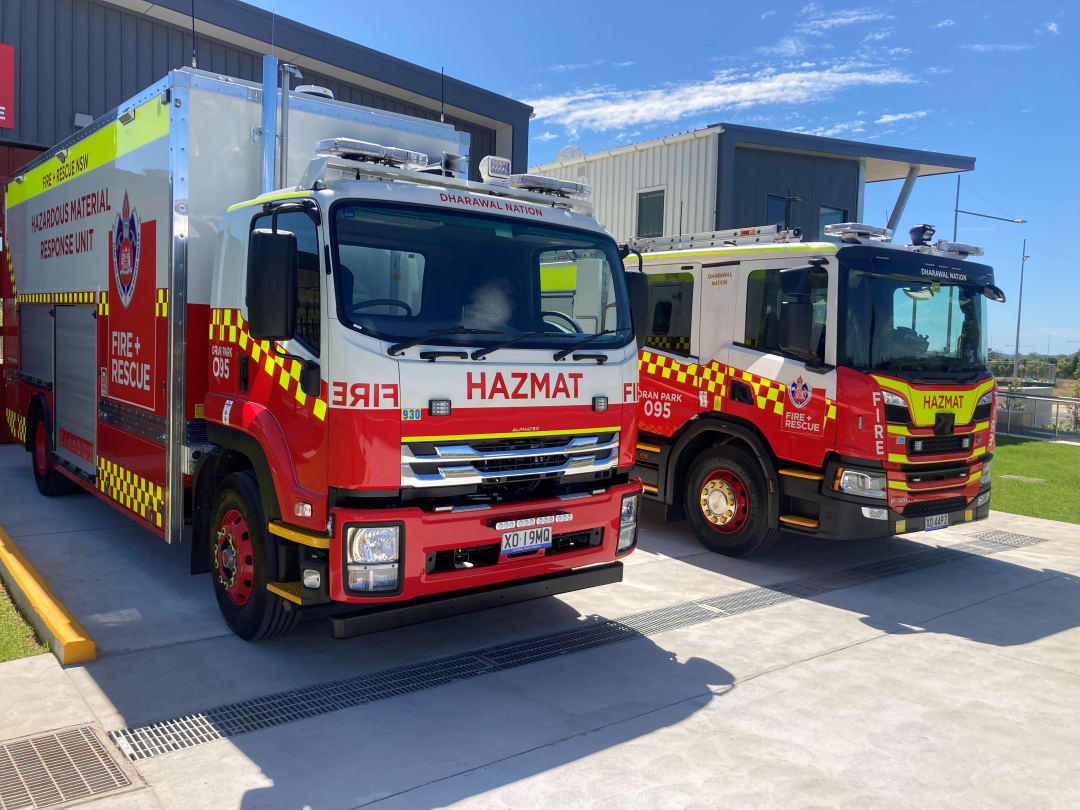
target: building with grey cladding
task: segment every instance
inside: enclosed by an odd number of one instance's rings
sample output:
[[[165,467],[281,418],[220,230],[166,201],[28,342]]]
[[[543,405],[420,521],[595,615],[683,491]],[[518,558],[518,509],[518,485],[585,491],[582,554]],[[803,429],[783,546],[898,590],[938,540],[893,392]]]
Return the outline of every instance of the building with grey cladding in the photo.
[[[805,239],[819,239],[826,223],[867,220],[863,210],[865,183],[904,180],[890,218],[895,228],[916,177],[974,170],[974,158],[721,123],[697,130],[587,155],[572,147],[562,150],[556,161],[534,167],[529,171],[591,184],[597,217],[620,242],[632,236],[670,236],[730,228],[777,224],[801,228]],[[870,215],[873,224],[887,225]]]
[[[0,43],[15,46],[14,128],[0,128],[0,176],[10,176],[33,152],[48,148],[165,75],[170,69],[192,65],[192,0],[0,0]],[[526,166],[530,106],[447,76],[443,82],[439,73],[379,52],[235,0],[197,0],[194,4],[198,68],[248,80],[261,81],[261,55],[272,52],[301,69],[304,83],[328,87],[339,100],[429,119],[440,117],[440,99],[444,97],[446,120],[471,136],[471,173],[476,180],[479,158],[491,153],[511,158],[517,172]]]

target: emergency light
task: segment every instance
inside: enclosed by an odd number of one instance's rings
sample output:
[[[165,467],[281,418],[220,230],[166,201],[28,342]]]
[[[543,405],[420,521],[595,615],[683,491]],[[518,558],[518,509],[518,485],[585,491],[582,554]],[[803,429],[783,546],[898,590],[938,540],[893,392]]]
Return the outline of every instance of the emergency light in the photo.
[[[863,238],[878,241],[890,241],[893,234],[892,229],[860,223],[849,222],[829,224],[824,227],[824,236],[837,238],[846,243],[857,243]]]
[[[428,168],[429,157],[423,153],[396,147],[390,147],[349,138],[340,137],[316,141],[316,154],[329,155],[350,159],[383,164],[407,169],[420,170]]]

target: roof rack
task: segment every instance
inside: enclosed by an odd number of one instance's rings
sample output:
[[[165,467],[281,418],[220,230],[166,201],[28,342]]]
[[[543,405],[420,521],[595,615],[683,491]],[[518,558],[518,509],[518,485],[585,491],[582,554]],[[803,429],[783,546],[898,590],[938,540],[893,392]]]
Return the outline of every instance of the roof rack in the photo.
[[[779,243],[798,242],[801,238],[801,230],[797,228],[783,229],[776,224],[746,228],[738,228],[662,237],[633,237],[627,242],[630,247],[640,252],[653,252],[672,251],[695,248],[731,246],[759,243]]]

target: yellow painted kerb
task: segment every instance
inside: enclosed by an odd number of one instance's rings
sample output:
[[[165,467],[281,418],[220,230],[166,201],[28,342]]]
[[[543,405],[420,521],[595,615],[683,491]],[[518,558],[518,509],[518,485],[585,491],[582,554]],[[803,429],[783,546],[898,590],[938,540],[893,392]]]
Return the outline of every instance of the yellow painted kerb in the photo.
[[[83,626],[51,590],[46,582],[17,547],[7,533],[0,526],[0,565],[12,582],[24,595],[34,615],[29,618],[32,625],[43,623],[57,649],[53,650],[62,664],[69,664],[96,660],[96,645]]]

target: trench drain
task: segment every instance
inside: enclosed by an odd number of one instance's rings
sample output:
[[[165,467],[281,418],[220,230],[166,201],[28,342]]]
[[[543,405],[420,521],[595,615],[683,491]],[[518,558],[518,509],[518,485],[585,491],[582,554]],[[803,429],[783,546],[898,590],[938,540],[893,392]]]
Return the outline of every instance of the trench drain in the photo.
[[[0,808],[7,810],[42,808],[108,793],[131,785],[130,780],[90,727],[84,726],[0,743]]]
[[[932,547],[900,556],[811,577],[741,590],[708,599],[635,613],[616,620],[590,616],[577,627],[409,665],[236,702],[152,724],[113,731],[108,734],[129,760],[138,761],[209,742],[390,698],[397,697],[561,656],[695,625],[963,559],[986,556],[1044,542],[1046,539],[994,530],[972,535],[975,539],[953,546]]]

